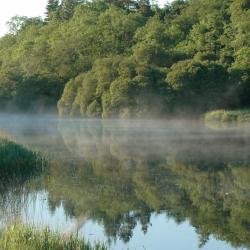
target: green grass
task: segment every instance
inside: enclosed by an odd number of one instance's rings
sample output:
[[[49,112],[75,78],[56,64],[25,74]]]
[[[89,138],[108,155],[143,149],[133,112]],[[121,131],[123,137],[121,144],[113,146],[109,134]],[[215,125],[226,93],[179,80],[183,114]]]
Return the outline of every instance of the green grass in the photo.
[[[41,172],[46,166],[46,161],[44,157],[40,154],[38,152],[34,152],[28,149],[23,146],[11,141],[6,138],[1,136],[0,139],[0,179],[5,178],[10,178],[22,176],[29,175],[33,173]]]
[[[208,123],[226,123],[237,124],[250,123],[250,109],[246,109],[242,110],[217,110],[209,112],[205,114],[205,122]]]
[[[80,239],[76,236],[64,236],[53,232],[48,229],[40,230],[33,227],[17,224],[8,228],[0,234],[0,249],[3,250],[104,250],[108,249],[101,243],[97,243],[93,246],[86,242],[82,239]]]

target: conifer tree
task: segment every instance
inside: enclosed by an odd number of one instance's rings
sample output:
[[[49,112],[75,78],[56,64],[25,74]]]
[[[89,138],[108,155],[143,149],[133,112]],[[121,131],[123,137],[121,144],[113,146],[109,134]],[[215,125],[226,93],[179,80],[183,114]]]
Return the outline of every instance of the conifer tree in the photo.
[[[150,2],[149,0],[139,0],[137,4],[138,5],[137,9],[138,7],[139,12],[145,16],[150,16],[152,13]]]
[[[52,18],[53,14],[57,14],[59,7],[59,1],[57,0],[48,0],[48,2],[46,8],[46,21],[48,21]]]
[[[83,1],[75,0],[63,0],[61,4],[61,6],[60,17],[65,20],[68,20],[73,16],[75,7],[80,3]]]

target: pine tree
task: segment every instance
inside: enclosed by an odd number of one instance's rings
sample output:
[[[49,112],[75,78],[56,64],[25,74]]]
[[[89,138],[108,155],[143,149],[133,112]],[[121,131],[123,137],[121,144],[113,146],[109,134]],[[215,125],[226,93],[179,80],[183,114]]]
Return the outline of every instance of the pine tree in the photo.
[[[135,9],[136,5],[137,7],[137,2],[133,0],[106,0],[107,3],[114,5],[119,8],[123,8],[127,10],[131,10]]]
[[[150,2],[149,0],[139,0],[137,3],[137,7],[140,13],[145,16],[150,16],[152,13]]]
[[[68,20],[73,16],[75,7],[83,1],[75,0],[62,0],[61,6],[60,17],[65,20]]]
[[[48,21],[52,18],[53,14],[57,14],[59,7],[59,0],[48,0],[48,2],[46,8],[46,21]]]

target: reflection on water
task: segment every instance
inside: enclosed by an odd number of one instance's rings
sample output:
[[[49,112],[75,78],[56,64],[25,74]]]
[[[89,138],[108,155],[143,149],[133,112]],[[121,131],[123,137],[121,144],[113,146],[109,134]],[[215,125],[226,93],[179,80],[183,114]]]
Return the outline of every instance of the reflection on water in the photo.
[[[0,218],[9,218],[11,214],[18,215],[25,221],[49,226],[67,233],[78,232],[92,241],[103,240],[109,243],[112,249],[188,249],[228,249],[243,248],[250,249],[250,129],[212,130],[194,122],[175,121],[171,122],[96,120],[59,120],[53,117],[33,118],[21,116],[1,116],[0,121],[0,128],[21,143],[49,154],[51,159],[50,173],[38,180],[33,178],[21,184],[11,186],[11,190],[1,188],[0,203]]]

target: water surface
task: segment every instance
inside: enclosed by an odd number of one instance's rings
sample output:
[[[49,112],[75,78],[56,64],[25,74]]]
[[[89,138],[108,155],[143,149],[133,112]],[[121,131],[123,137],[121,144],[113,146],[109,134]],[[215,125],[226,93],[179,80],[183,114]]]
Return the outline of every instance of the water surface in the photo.
[[[2,227],[14,219],[41,226],[47,226],[68,234],[77,232],[92,242],[99,240],[106,242],[113,249],[169,249],[173,250],[196,249],[222,250],[227,249],[250,249],[250,131],[248,127],[241,128],[219,129],[209,128],[200,123],[192,121],[139,121],[60,119],[52,116],[36,117],[17,115],[0,115],[0,131],[28,147],[46,153],[50,160],[50,169],[46,174],[32,177],[24,181],[14,181],[10,183],[0,183],[0,215]]]

